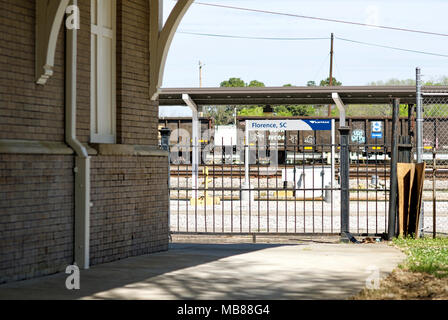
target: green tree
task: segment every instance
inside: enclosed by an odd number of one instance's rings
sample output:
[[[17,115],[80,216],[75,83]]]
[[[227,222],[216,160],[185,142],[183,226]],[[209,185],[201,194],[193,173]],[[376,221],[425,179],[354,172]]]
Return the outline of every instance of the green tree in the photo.
[[[399,117],[407,117],[408,115],[408,105],[404,104],[400,104],[399,109]]]
[[[203,109],[205,115],[213,118],[216,125],[227,125],[233,123],[234,119],[235,108],[240,108],[236,106],[208,106]],[[245,87],[246,83],[240,78],[232,77],[227,80],[225,80],[220,83],[220,87]]]
[[[216,125],[225,125],[233,123],[234,119],[234,111],[231,106],[206,106],[208,107],[204,107],[203,112],[204,112],[204,116],[212,117],[213,118]]]
[[[274,112],[276,116],[283,116],[287,117],[288,116],[292,116],[292,115],[291,111],[286,107],[288,106],[283,105],[279,105],[274,107]]]
[[[214,106],[206,107],[204,111],[205,115],[213,117],[217,125],[225,125],[233,123],[234,120],[235,110],[239,116],[240,115],[248,116],[263,115],[263,107],[259,106],[238,106],[231,105],[227,106]],[[251,80],[248,85],[242,78],[232,77],[227,80],[225,80],[220,83],[220,87],[265,87],[264,83],[257,80]]]
[[[307,105],[278,105],[274,107],[274,112],[276,116],[309,116],[313,114],[314,110],[313,106]],[[293,85],[291,84],[284,84],[283,87],[293,87]]]
[[[306,113],[308,113],[304,115],[326,116],[328,115],[328,105],[316,105],[312,106],[307,106],[307,108],[302,108],[306,111],[301,111]],[[321,80],[319,85],[322,86],[329,86],[330,84],[330,77],[327,78],[322,80]],[[340,86],[343,84],[335,78],[333,76],[332,81],[332,85],[335,86]],[[316,82],[312,80],[311,80],[307,82],[307,86],[310,87],[314,87],[316,86]],[[331,111],[331,115],[334,116],[338,115],[338,110],[334,107]]]
[[[366,105],[351,105],[348,107],[347,114],[349,116],[355,116],[359,115],[366,116],[392,116],[392,109],[391,105],[387,104],[385,105],[370,105],[366,107]],[[369,82],[368,85],[375,86],[415,86],[416,84],[415,79],[404,79],[390,78],[392,79]],[[433,85],[435,86],[448,85],[448,77],[444,76],[435,78],[425,81],[422,85]],[[408,106],[404,104],[401,104],[399,110],[399,116],[404,117],[408,117]],[[436,115],[431,107],[432,106],[425,106],[425,115],[430,116]]]
[[[220,87],[245,87],[246,85],[246,83],[242,80],[240,78],[236,78],[232,77],[233,78],[229,78],[229,80],[222,81],[220,85]]]
[[[321,80],[320,85],[321,86],[329,86],[330,84],[330,77],[327,78],[323,80]],[[343,84],[335,79],[337,78],[335,78],[333,76],[332,81],[332,85],[335,86],[340,86]]]
[[[398,86],[400,85],[413,86],[417,85],[415,79],[400,79],[392,78],[385,81],[379,80],[380,81],[375,81],[368,83],[368,85],[375,86]],[[442,76],[437,78],[433,78],[424,82],[423,85],[432,86],[444,86],[448,85],[448,77],[446,76]]]
[[[416,83],[417,82],[413,79],[406,79],[402,80],[394,78],[392,78],[385,81],[381,80],[368,83],[368,85],[375,86],[389,86],[408,85],[415,85]]]
[[[242,106],[232,106],[206,107],[204,110],[206,115],[213,117],[217,125],[224,125],[233,123],[235,109],[238,115],[243,116],[263,116],[263,106],[257,105],[244,105]],[[319,111],[318,113],[319,108],[326,112],[326,106],[298,105],[278,105],[274,106],[274,116],[306,116],[319,115]],[[221,87],[265,87],[264,83],[257,80],[253,80],[247,83],[240,78],[232,77],[227,80],[222,81],[220,84]],[[328,78],[320,82],[320,86],[329,86],[329,78]],[[342,83],[333,78],[333,85],[338,86],[342,85]],[[308,81],[306,86],[316,86],[315,81]],[[336,109],[332,110],[332,115],[337,115],[338,111]],[[286,87],[294,87],[289,83],[282,86]]]
[[[274,107],[274,111],[277,116],[310,116],[314,113],[314,109],[313,106],[309,105],[279,105]]]
[[[262,82],[260,82],[256,80],[252,80],[247,86],[248,87],[265,87],[265,84]]]
[[[248,106],[240,106],[239,109],[238,115],[243,116],[262,116],[264,115],[263,108],[262,106],[255,105],[252,105]],[[248,84],[246,84],[246,87],[265,87],[264,83],[257,80],[253,80]]]
[[[443,76],[438,78],[429,80],[424,83],[424,85],[444,86],[448,86],[448,78],[447,76]]]
[[[264,116],[263,107],[257,106],[249,106],[244,108],[239,111],[238,115],[243,116]]]

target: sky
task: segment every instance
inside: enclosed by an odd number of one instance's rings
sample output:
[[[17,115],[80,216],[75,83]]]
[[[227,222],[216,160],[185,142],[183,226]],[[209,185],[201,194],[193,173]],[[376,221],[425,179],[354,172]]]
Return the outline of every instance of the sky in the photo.
[[[247,84],[252,80],[262,81],[267,86],[280,86],[287,84],[303,86],[311,79],[317,83],[329,76],[330,53],[330,34],[335,33],[333,76],[344,85],[365,85],[369,82],[394,78],[403,79],[415,79],[415,67],[421,67],[424,81],[448,75],[448,58],[368,46],[340,40],[340,38],[419,51],[448,55],[448,37],[398,31],[306,19],[301,18],[205,6],[193,3],[185,15],[171,44],[166,63],[162,87],[199,87],[199,60],[204,65],[202,69],[203,87],[218,87],[221,82],[232,77],[242,78]],[[200,0],[200,2],[318,17],[448,34],[448,26],[446,15],[448,8],[448,0],[275,0]],[[182,32],[229,35],[243,37],[294,38],[329,38],[321,40],[307,40],[297,41],[240,39],[191,35]],[[160,107],[160,116],[190,115],[187,108]],[[164,0],[164,19],[175,5],[175,0]]]

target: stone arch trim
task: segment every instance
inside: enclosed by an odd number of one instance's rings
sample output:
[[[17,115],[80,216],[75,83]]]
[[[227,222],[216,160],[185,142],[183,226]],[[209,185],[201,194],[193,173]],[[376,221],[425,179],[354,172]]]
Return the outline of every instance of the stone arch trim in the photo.
[[[35,79],[37,84],[45,85],[50,77],[53,75],[54,64],[54,60],[58,36],[65,12],[70,0],[36,0],[36,45],[35,72],[36,74]]]
[[[150,0],[150,73],[150,96],[151,100],[157,100],[159,92],[162,82],[166,59],[174,35],[183,17],[194,0],[179,0],[171,12],[165,24],[163,24],[162,0]]]

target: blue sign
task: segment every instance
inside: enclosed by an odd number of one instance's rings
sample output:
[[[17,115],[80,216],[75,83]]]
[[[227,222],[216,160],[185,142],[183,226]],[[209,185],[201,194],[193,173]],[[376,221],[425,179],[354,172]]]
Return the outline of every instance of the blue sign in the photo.
[[[327,130],[331,130],[331,120],[302,120],[310,126],[313,131],[323,130],[323,131]]]
[[[253,131],[261,131],[265,130],[270,131],[274,130],[291,131],[308,131],[327,130],[331,130],[331,120],[292,120],[279,120],[274,119],[270,120],[246,120],[246,130]]]
[[[374,139],[382,139],[383,137],[383,129],[382,122],[380,121],[372,121],[371,124],[371,138]]]

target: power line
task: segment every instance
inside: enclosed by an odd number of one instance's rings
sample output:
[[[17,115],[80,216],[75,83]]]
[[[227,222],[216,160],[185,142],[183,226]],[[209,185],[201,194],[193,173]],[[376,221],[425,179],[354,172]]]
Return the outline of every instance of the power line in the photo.
[[[344,38],[336,37],[336,39],[343,41],[360,44],[365,45],[378,47],[390,49],[395,50],[404,51],[408,52],[415,53],[430,55],[444,57],[448,57],[448,55],[444,54],[435,53],[422,51],[408,49],[395,47],[366,42],[348,39]]]
[[[318,80],[318,77],[322,69],[327,62],[328,60],[329,55],[330,57],[330,53],[328,53],[325,57],[325,58],[322,62],[320,66],[317,70],[317,71],[314,76],[313,79],[316,84],[317,84]]]
[[[313,40],[328,40],[331,38],[321,38],[317,37],[305,38],[297,38],[265,37],[240,36],[236,35],[217,34],[188,32],[178,31],[178,33],[199,36],[216,37],[227,38],[240,39],[263,40],[288,41]],[[448,54],[442,54],[430,52],[409,49],[389,46],[373,43],[366,42],[344,38],[339,37],[335,36],[335,39],[347,42],[377,47],[408,52],[429,55],[437,56],[442,57],[448,57]]]
[[[340,60],[336,60],[336,56],[337,56],[335,53],[334,58],[335,72],[337,72],[339,79],[342,79],[342,74],[340,68],[338,66],[337,61],[338,61]],[[337,78],[336,75],[335,78]]]
[[[177,33],[185,34],[202,36],[215,37],[229,38],[240,39],[262,40],[269,40],[286,41],[290,41],[311,40],[327,40],[331,38],[317,38],[319,37],[313,38],[296,38],[292,37],[288,38],[282,37],[283,38],[275,37],[265,37],[243,36],[232,35],[220,34],[198,33],[192,32],[178,31]]]
[[[323,21],[337,23],[356,25],[366,27],[372,27],[397,31],[417,33],[431,35],[448,37],[448,34],[444,33],[440,33],[421,30],[412,29],[395,27],[362,23],[357,22],[334,19],[317,17],[313,16],[309,16],[287,13],[256,9],[247,8],[216,4],[197,2],[195,0],[194,4],[205,6],[217,7],[222,8],[244,11],[256,12],[260,13],[287,16],[291,17],[307,19]]]

